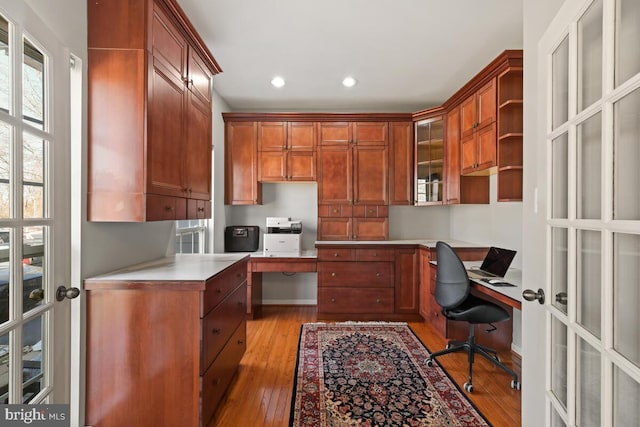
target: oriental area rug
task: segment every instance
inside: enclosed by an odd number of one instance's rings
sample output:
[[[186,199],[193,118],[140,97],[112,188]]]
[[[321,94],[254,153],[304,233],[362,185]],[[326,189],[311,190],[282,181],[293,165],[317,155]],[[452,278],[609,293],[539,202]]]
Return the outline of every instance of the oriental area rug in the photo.
[[[298,353],[289,425],[294,427],[399,426],[490,426],[488,422],[460,390],[443,369],[438,366],[428,367],[425,362],[429,352],[406,323],[360,322],[340,323],[308,323],[302,325]]]

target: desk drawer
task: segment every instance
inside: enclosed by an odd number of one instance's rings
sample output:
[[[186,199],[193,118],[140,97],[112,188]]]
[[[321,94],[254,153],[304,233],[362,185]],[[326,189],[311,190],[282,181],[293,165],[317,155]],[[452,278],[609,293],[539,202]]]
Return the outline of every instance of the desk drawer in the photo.
[[[318,263],[318,286],[340,286],[363,287],[393,287],[394,283],[393,276],[393,263],[389,262],[351,262],[347,263],[331,262]]]
[[[215,412],[222,398],[238,367],[240,361],[246,349],[246,322],[243,320],[233,334],[224,348],[211,366],[206,372],[202,378],[202,425],[206,426]]]
[[[356,261],[380,261],[393,262],[395,259],[394,249],[356,249]]]
[[[394,293],[393,289],[383,288],[334,288],[318,287],[318,313],[347,313],[351,314],[384,313],[393,313],[394,307]]]
[[[322,249],[318,249],[317,257],[318,261],[355,261],[355,249]]]
[[[218,304],[225,299],[230,292],[247,279],[247,262],[237,263],[213,278],[207,281],[203,297],[201,317],[203,317]]]
[[[222,349],[239,324],[243,321],[246,311],[246,301],[247,297],[246,284],[242,284],[220,304],[205,317],[202,321],[203,328],[202,333],[203,337],[202,352],[201,374],[205,371],[213,361]]]

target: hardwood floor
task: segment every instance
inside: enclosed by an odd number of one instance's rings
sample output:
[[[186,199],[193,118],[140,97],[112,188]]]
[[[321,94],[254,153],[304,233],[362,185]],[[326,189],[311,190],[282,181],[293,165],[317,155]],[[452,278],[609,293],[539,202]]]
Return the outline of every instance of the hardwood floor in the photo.
[[[301,324],[316,321],[316,306],[264,306],[260,318],[247,322],[247,350],[242,360],[237,374],[226,396],[209,427],[265,426],[274,427],[284,427],[288,425],[298,342]],[[474,365],[474,392],[466,394],[495,427],[520,426],[521,392],[510,388],[510,377],[478,356]],[[450,354],[439,359],[451,377],[461,386],[467,379],[467,362],[465,354]],[[441,350],[447,344],[428,324],[421,322],[408,322],[412,329],[430,351]],[[500,354],[501,359],[520,374],[520,358],[507,352]]]

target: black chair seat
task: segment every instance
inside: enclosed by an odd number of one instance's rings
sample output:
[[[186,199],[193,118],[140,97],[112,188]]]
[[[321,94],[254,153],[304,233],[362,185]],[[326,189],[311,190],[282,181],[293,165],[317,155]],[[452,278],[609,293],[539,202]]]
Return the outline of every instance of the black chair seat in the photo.
[[[465,321],[473,324],[484,323],[492,323],[504,321],[509,319],[509,313],[504,309],[497,305],[471,295],[469,295],[465,301],[455,308],[443,311],[444,316],[452,320]]]

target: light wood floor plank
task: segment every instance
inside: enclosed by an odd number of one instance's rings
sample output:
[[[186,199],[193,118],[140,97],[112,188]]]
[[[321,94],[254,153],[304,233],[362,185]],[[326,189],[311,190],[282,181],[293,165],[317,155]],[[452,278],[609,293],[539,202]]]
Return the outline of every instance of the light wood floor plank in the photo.
[[[265,306],[259,319],[247,321],[247,350],[225,399],[222,403],[209,427],[234,427],[241,426],[264,427],[284,427],[288,426],[299,335],[302,323],[317,322],[316,308],[311,306]],[[510,377],[478,356],[474,365],[474,393],[465,393],[495,427],[511,427],[520,425],[521,393],[510,388]],[[450,354],[440,358],[440,362],[454,380],[461,386],[467,379],[467,363],[465,354]],[[429,324],[421,322],[409,322],[410,326],[430,351],[443,349],[446,343]],[[499,353],[502,360],[520,374],[520,359],[511,353]]]

